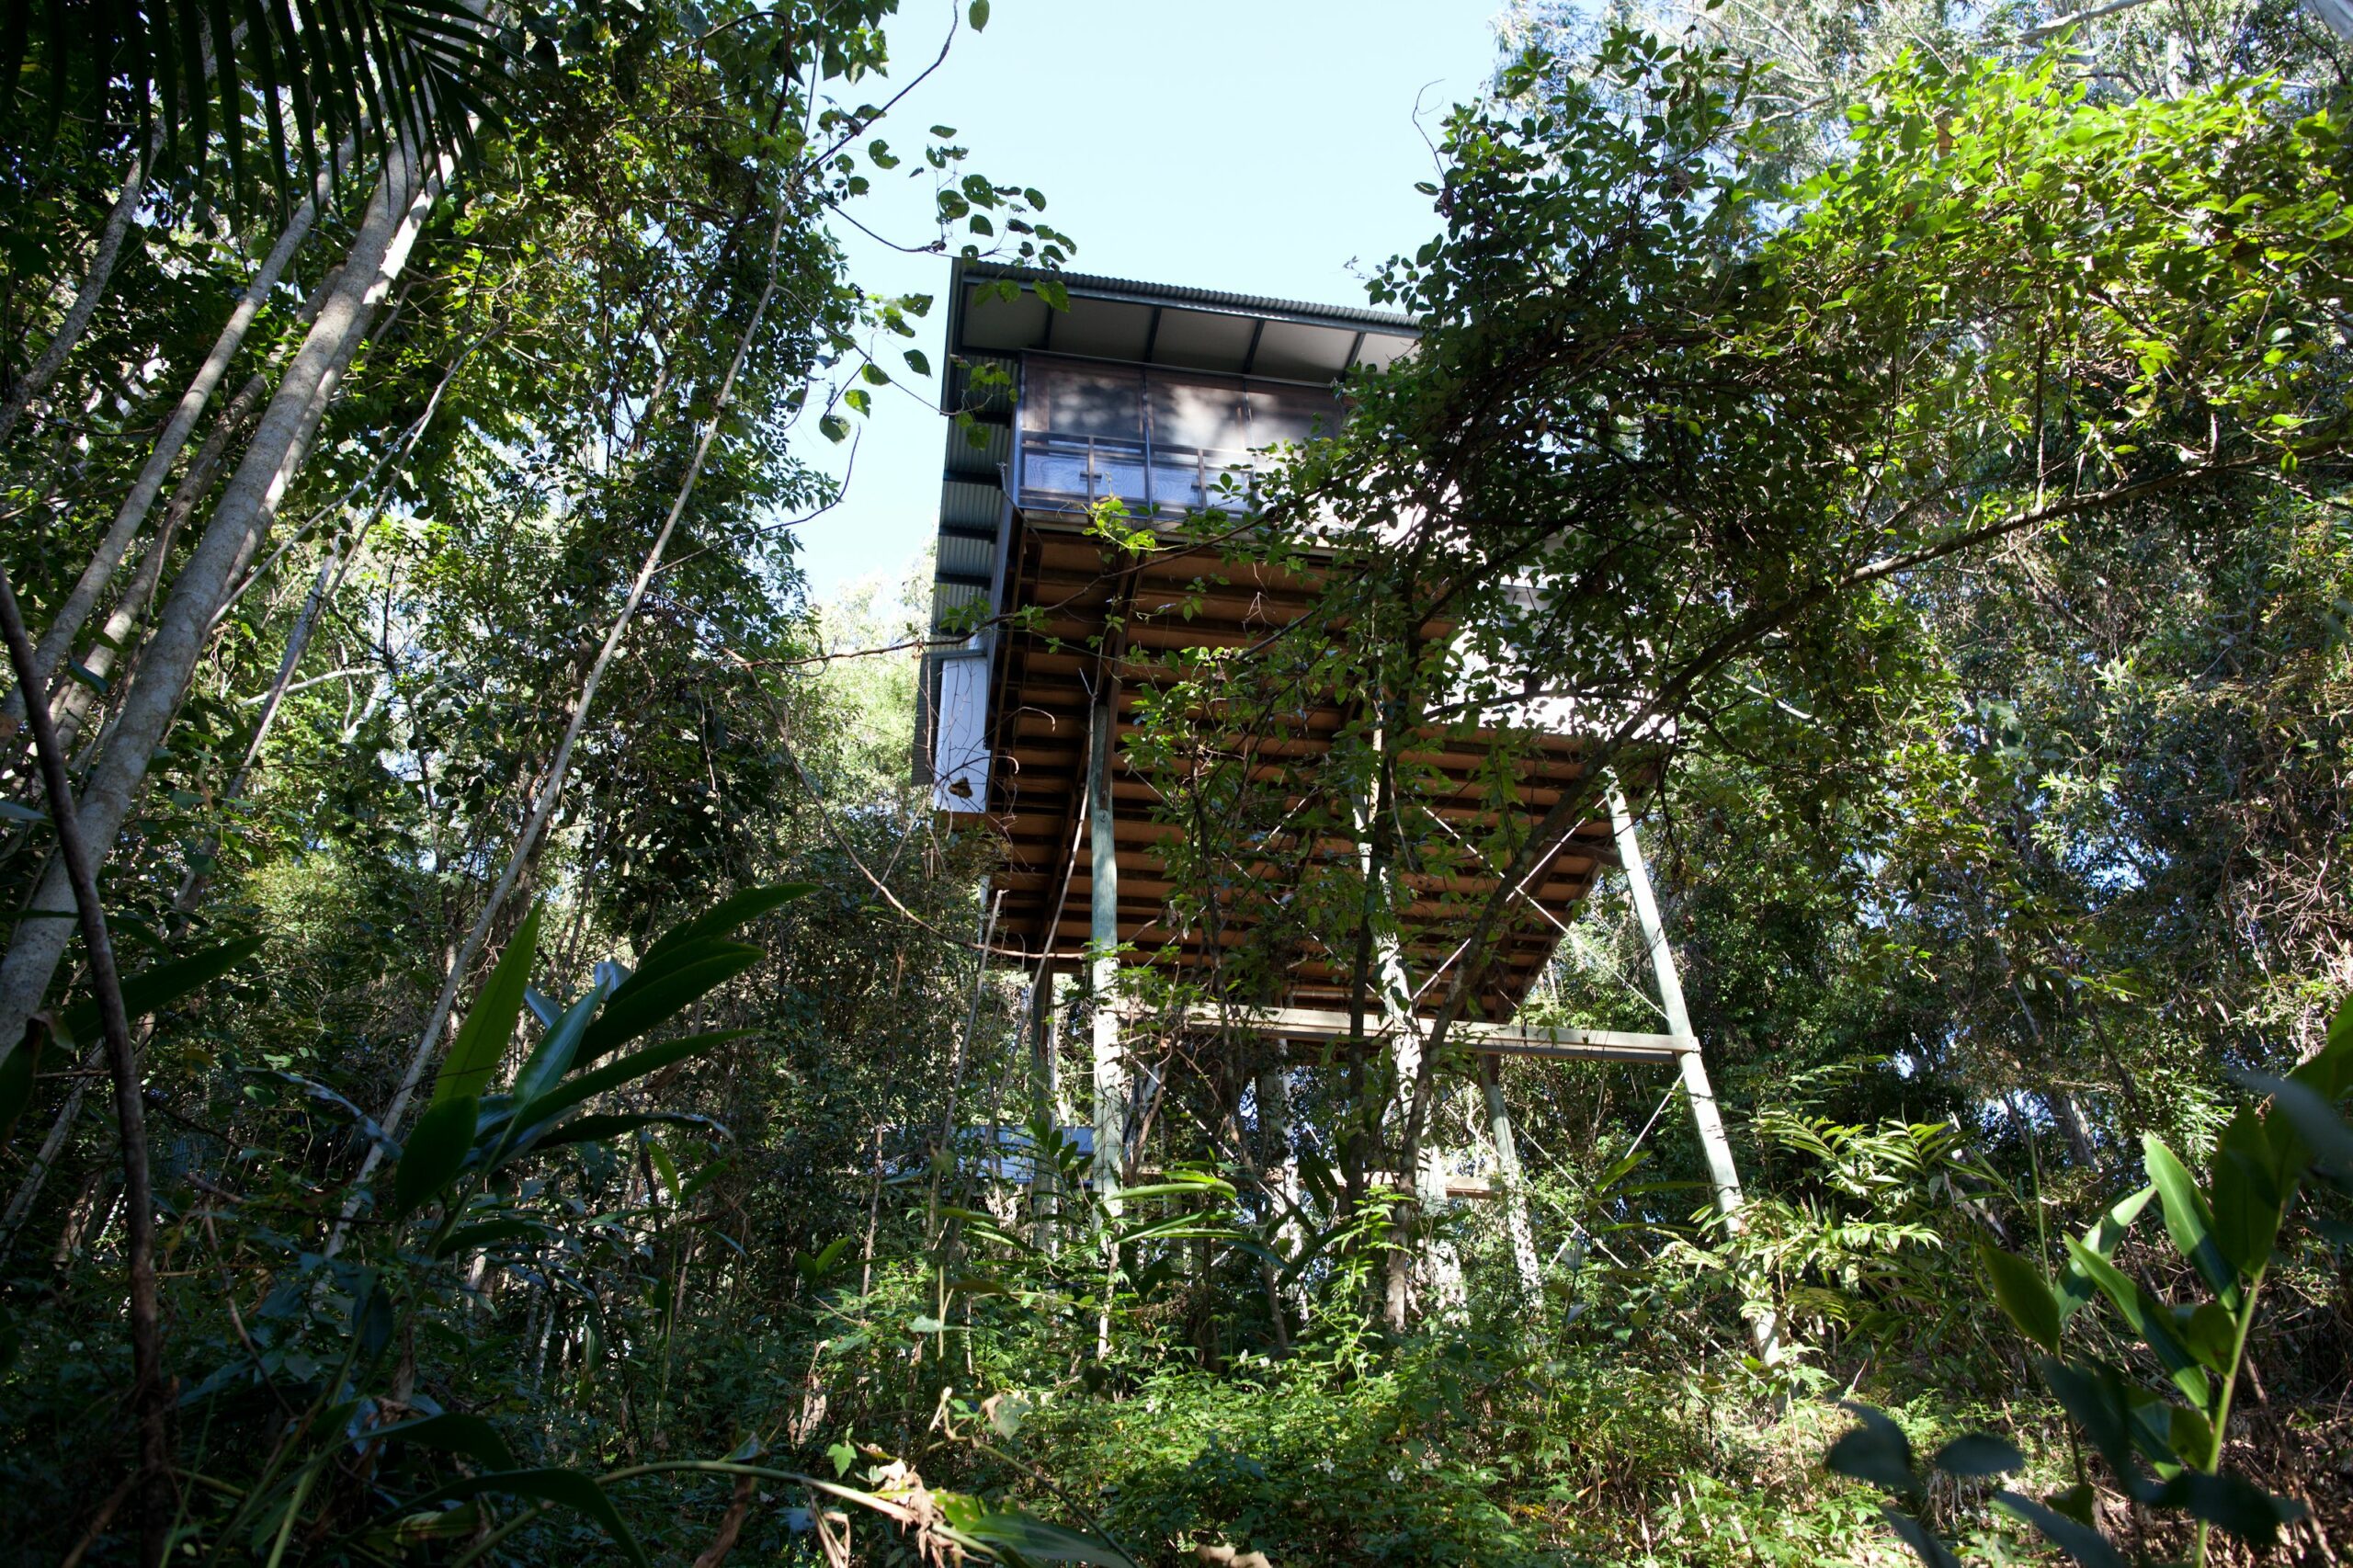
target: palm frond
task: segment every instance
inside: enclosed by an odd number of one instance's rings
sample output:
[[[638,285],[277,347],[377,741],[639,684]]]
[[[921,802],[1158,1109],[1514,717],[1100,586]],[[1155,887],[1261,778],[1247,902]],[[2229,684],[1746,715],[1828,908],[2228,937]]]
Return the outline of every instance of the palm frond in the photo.
[[[417,145],[464,152],[472,143],[471,119],[496,117],[510,102],[521,40],[465,0],[0,0],[0,135],[11,143],[48,145],[69,109],[81,121],[103,125],[146,153],[157,174],[202,176],[217,155],[228,178],[221,204],[249,208],[262,195],[282,208],[313,184],[321,163],[345,146],[382,151],[405,137]]]

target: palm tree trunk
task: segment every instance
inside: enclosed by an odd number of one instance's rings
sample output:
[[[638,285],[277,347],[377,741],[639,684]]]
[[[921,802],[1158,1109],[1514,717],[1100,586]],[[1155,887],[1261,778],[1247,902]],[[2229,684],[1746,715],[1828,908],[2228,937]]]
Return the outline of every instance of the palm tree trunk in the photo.
[[[240,347],[256,315],[307,234],[331,187],[332,167],[321,170],[314,193],[298,207],[233,311],[207,357],[188,384],[112,523],[74,586],[36,646],[36,676],[44,691],[119,567],[179,454]],[[11,694],[0,714],[0,735],[22,722],[25,696],[21,690]]]
[[[394,150],[364,214],[341,276],[284,375],[236,472],[225,488],[203,537],[178,574],[103,751],[84,786],[77,812],[95,857],[108,854],[143,782],[149,763],[172,722],[235,572],[267,534],[332,397],[343,365],[369,330],[376,310],[403,267],[450,164],[445,157],[428,176],[420,158],[404,143]],[[67,941],[69,923],[54,917],[24,920],[0,965],[0,1048],[17,1050],[27,1020],[41,1001]],[[73,909],[63,860],[52,857],[29,908],[63,914]]]
[[[105,296],[127,232],[144,193],[147,162],[135,153],[119,196],[103,228],[82,286],[46,347],[0,406],[0,445],[4,447],[30,403],[47,390]]]

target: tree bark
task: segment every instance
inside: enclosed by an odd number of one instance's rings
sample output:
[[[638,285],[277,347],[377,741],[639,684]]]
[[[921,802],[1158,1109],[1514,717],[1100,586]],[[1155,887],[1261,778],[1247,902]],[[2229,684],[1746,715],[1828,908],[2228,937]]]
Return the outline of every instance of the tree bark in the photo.
[[[5,446],[31,402],[47,390],[104,298],[129,227],[144,192],[147,165],[144,157],[134,155],[119,196],[103,228],[82,286],[42,353],[0,406],[0,448]]]
[[[34,660],[37,688],[45,691],[121,563],[179,454],[240,347],[256,315],[310,230],[330,187],[331,169],[321,171],[315,191],[299,206],[233,311],[210,352],[191,380],[88,565],[39,641]],[[19,687],[0,710],[0,734],[22,722],[26,691]]]
[[[58,845],[57,857],[70,881],[113,1081],[122,1159],[127,1222],[128,1319],[133,1354],[132,1407],[139,1423],[141,1560],[145,1568],[158,1568],[165,1557],[171,1511],[168,1412],[162,1375],[160,1308],[154,1264],[154,1214],[143,1128],[143,1106],[127,1018],[95,875],[97,858],[81,832],[63,754],[45,712],[35,710],[31,722]],[[33,648],[5,569],[0,569],[0,629],[18,678],[28,687],[34,684]]]
[[[101,859],[109,852],[180,703],[235,570],[267,534],[336,386],[340,367],[368,331],[376,309],[404,267],[448,166],[446,159],[428,179],[415,153],[404,143],[392,152],[354,239],[344,272],[289,367],[236,472],[225,488],[205,534],[177,576],[102,755],[87,778],[78,808],[92,854]],[[68,937],[64,921],[37,918],[24,921],[0,966],[0,1038],[12,1051],[50,983]],[[64,865],[53,856],[29,908],[62,914],[72,908]]]

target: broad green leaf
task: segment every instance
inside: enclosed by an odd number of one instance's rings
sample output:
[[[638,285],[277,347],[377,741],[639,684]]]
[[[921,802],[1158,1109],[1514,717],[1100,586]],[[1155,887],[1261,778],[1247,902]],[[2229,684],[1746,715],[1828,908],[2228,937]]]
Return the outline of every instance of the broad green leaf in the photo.
[[[2031,1526],[2083,1568],[2130,1568],[2128,1561],[2094,1528],[2018,1494],[2006,1490],[1995,1494],[1994,1504]]]
[[[601,1526],[637,1568],[651,1568],[646,1555],[620,1515],[593,1478],[571,1471],[550,1468],[503,1471],[459,1480],[438,1489],[426,1496],[400,1506],[404,1512],[415,1512],[426,1504],[447,1500],[458,1500],[487,1494],[527,1497],[551,1503],[586,1516]]]
[[[1907,1437],[1893,1419],[1875,1408],[1859,1402],[1844,1401],[1842,1406],[1857,1415],[1862,1424],[1843,1434],[1826,1452],[1824,1463],[1832,1471],[1908,1495],[1916,1492],[1920,1482],[1914,1471],[1912,1449]]]
[[[567,1080],[546,1094],[517,1107],[514,1115],[516,1146],[528,1146],[536,1130],[546,1126],[562,1113],[611,1089],[675,1063],[703,1055],[723,1043],[746,1037],[752,1030],[734,1029],[688,1036],[647,1048]]]
[[[2292,1075],[2287,1078],[2248,1074],[2241,1080],[2253,1088],[2273,1096],[2275,1112],[2286,1119],[2298,1134],[2314,1164],[2334,1172],[2353,1174],[2353,1134],[2330,1102],[2308,1084]]]
[[[697,939],[724,936],[779,907],[819,891],[819,883],[790,882],[753,888],[731,896],[709,911],[667,930],[643,951],[639,966],[640,974],[656,966],[657,960],[679,946]]]
[[[2160,1195],[2163,1218],[2177,1249],[2225,1305],[2236,1308],[2240,1292],[2239,1276],[2214,1239],[2212,1214],[2194,1178],[2161,1138],[2148,1133],[2143,1140],[2145,1166]]]
[[[175,1003],[223,974],[262,949],[265,938],[256,935],[152,966],[121,981],[120,994],[127,1020],[135,1021]],[[84,999],[65,1010],[57,1020],[54,1032],[69,1050],[97,1038],[100,1028],[99,1011],[94,999]]]
[[[525,1103],[550,1090],[571,1071],[583,1039],[604,998],[594,990],[571,1005],[548,1029],[515,1077],[514,1095],[517,1104]]]
[[[584,1116],[563,1123],[550,1133],[534,1139],[530,1146],[539,1152],[578,1142],[601,1141],[655,1125],[670,1125],[724,1132],[724,1129],[711,1119],[684,1112],[647,1112],[638,1113]]]
[[[437,1076],[434,1097],[436,1104],[460,1097],[478,1098],[487,1088],[513,1037],[523,1006],[524,994],[535,955],[543,904],[535,902],[477,995]]]
[[[2276,1545],[2279,1527],[2304,1516],[2303,1506],[2288,1499],[2275,1497],[2237,1475],[2190,1471],[2167,1483],[2156,1496],[2159,1505],[2181,1508],[2195,1517],[2221,1528],[2259,1551]]]
[[[2236,1321],[2232,1312],[2218,1302],[2199,1303],[2195,1310],[2177,1318],[2177,1331],[2186,1346],[2218,1375],[2228,1373],[2236,1340]]]
[[[397,1439],[465,1455],[492,1471],[512,1471],[517,1463],[505,1440],[490,1424],[478,1416],[457,1413],[446,1413],[376,1429],[367,1435],[373,1439]]]
[[[1120,1195],[1123,1200],[1183,1195],[1197,1196],[1208,1195],[1228,1196],[1236,1191],[1231,1184],[1214,1177],[1202,1177],[1188,1180],[1169,1181],[1121,1188]]]
[[[2212,1394],[2206,1372],[2173,1331],[2171,1309],[2148,1295],[2141,1287],[2087,1247],[2071,1238],[2065,1242],[2076,1263],[2095,1282],[2154,1353],[2187,1397],[2203,1408]]]
[[[2062,1319],[2059,1304],[2040,1267],[1984,1241],[1978,1250],[1997,1301],[2021,1333],[2045,1349],[2056,1352],[2060,1347]]]
[[[2013,1445],[1988,1433],[1966,1434],[1944,1445],[1930,1460],[1931,1469],[1958,1477],[1976,1478],[2010,1473],[2025,1467],[2025,1459]]]
[[[2036,1364],[2045,1384],[2118,1476],[2131,1485],[2141,1474],[2134,1461],[2131,1408],[2125,1381],[2114,1369],[2097,1362],[2080,1367],[2046,1356]]]
[[[2143,1208],[2156,1195],[2154,1185],[2142,1188],[2113,1205],[2083,1236],[2081,1244],[2103,1259],[2110,1257]],[[2057,1280],[2053,1292],[2059,1307],[2062,1324],[2092,1298],[2097,1289],[2087,1275],[2071,1263]]]
[[[971,0],[968,11],[969,24],[975,32],[984,29],[988,23],[991,10],[990,0]]]
[[[1882,1517],[1893,1532],[1905,1542],[1927,1568],[1964,1568],[1959,1559],[1917,1520],[1891,1504],[1881,1504]]]
[[[479,1102],[470,1096],[449,1098],[437,1097],[417,1120],[405,1142],[394,1173],[392,1218],[403,1218],[423,1205],[458,1176],[473,1146],[479,1116]]]
[[[483,1251],[505,1242],[522,1240],[543,1241],[549,1236],[548,1227],[537,1221],[516,1219],[506,1219],[462,1226],[447,1236],[436,1253],[436,1256],[448,1257],[469,1252]]]
[[[1102,1568],[1137,1568],[1136,1561],[1110,1542],[1040,1520],[1025,1513],[991,1513],[961,1522],[956,1528],[980,1544],[995,1549],[1009,1549],[1030,1562],[1091,1564]],[[975,0],[976,5],[984,5],[986,0]]]
[[[765,956],[759,949],[734,943],[716,943],[707,956],[664,973],[642,985],[643,970],[608,1000],[583,1036],[578,1060],[590,1062],[615,1048],[656,1028],[705,994],[757,963]]]
[[[2253,1107],[2245,1107],[2234,1117],[2222,1136],[2212,1164],[2211,1200],[2215,1239],[2224,1256],[2245,1277],[2256,1277],[2266,1267],[2284,1218],[2288,1191],[2283,1188],[2261,1117]]]

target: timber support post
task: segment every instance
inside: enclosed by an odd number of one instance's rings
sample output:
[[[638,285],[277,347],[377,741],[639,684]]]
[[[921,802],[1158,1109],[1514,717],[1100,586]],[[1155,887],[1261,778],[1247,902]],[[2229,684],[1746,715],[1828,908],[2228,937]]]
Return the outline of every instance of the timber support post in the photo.
[[[1731,1147],[1692,1026],[1674,959],[1626,798],[1613,782],[1608,795],[1617,851],[1625,876],[1669,1033],[1688,1043],[1677,1054],[1681,1082],[1709,1168],[1715,1206],[1728,1234],[1737,1235],[1743,1228],[1740,1211],[1744,1199]],[[1760,1359],[1769,1366],[1782,1358],[1778,1315],[1768,1311],[1750,1323]]]

